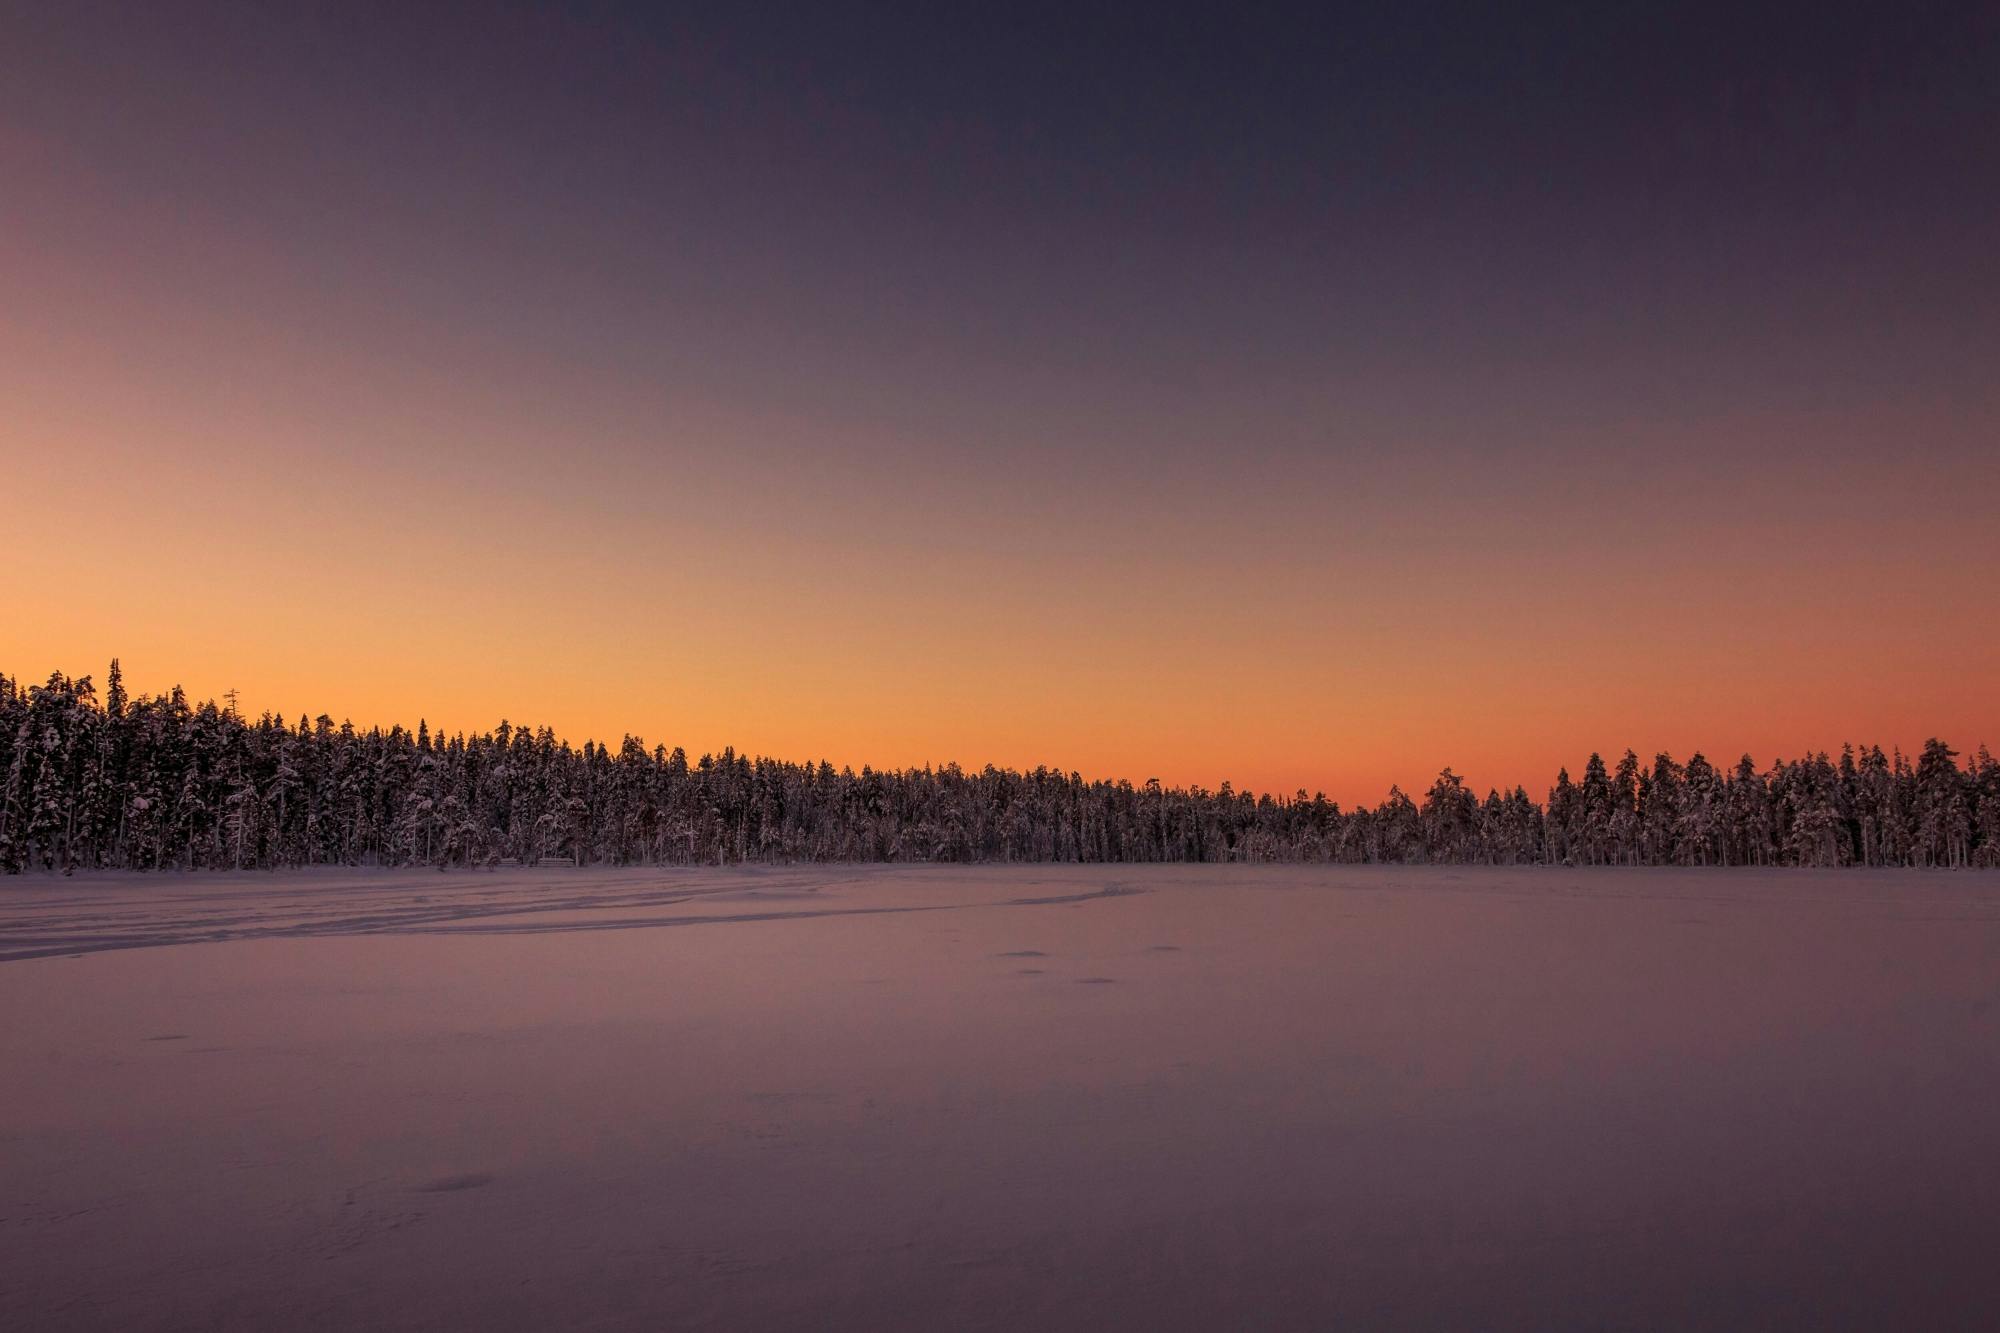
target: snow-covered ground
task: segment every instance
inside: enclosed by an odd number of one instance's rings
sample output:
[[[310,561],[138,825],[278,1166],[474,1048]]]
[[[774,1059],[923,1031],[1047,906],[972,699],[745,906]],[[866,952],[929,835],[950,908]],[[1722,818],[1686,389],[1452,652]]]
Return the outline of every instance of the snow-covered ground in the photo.
[[[0,879],[0,1328],[1377,1328],[1990,1327],[2000,1291],[2000,883],[1991,874],[1041,866],[660,871],[362,872]]]

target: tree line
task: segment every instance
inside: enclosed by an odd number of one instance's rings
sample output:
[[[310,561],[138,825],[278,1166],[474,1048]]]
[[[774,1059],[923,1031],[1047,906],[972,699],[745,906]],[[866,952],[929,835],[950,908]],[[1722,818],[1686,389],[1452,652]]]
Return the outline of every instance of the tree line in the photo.
[[[1984,746],[1962,767],[1957,752],[1933,738],[1913,760],[1875,746],[1809,755],[1761,769],[1747,755],[1731,767],[1661,754],[1644,764],[1630,749],[1612,766],[1593,753],[1574,781],[1565,768],[1539,803],[1520,787],[1479,796],[1447,768],[1419,799],[1393,788],[1379,806],[1350,808],[1302,791],[1293,796],[1095,780],[1051,769],[845,768],[723,753],[698,758],[627,736],[616,749],[588,741],[578,750],[549,731],[508,724],[470,737],[311,720],[240,716],[234,702],[190,704],[183,691],[129,698],[114,660],[101,699],[89,675],[26,686],[0,673],[0,866],[6,870],[279,868],[317,865],[486,866],[556,857],[607,865],[817,861],[1307,862],[1735,866],[2000,866],[2000,767]]]

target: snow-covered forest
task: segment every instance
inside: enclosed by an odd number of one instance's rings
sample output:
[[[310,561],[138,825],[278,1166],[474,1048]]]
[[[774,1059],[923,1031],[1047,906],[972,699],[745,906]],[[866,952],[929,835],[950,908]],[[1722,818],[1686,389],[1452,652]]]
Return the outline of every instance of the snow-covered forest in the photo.
[[[98,868],[273,868],[324,864],[474,866],[561,856],[582,864],[719,863],[744,861],[1269,861],[1962,867],[2000,865],[2000,766],[1983,745],[1966,766],[1938,739],[1912,760],[1874,746],[1756,766],[1749,756],[1721,767],[1702,756],[1586,760],[1577,779],[1564,770],[1541,802],[1521,788],[1479,796],[1448,769],[1417,799],[1393,788],[1380,806],[1348,810],[1323,798],[1088,780],[1056,770],[846,769],[721,753],[690,761],[682,750],[641,744],[569,746],[547,730],[507,725],[474,736],[368,729],[317,719],[242,718],[232,706],[190,703],[178,688],[163,697],[127,697],[114,660],[101,698],[90,676],[27,686],[0,674],[0,863],[6,870]]]

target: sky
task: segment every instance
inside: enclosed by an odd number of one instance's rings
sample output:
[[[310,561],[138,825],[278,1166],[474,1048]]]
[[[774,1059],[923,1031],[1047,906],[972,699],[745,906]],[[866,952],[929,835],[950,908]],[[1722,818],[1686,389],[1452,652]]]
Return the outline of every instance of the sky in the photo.
[[[1594,750],[1770,759],[1854,742],[2000,744],[2000,11],[1989,5],[765,6],[42,5],[0,4],[0,672],[102,674],[117,655],[133,691],[239,692],[243,708],[460,730],[545,722],[561,734],[884,766],[991,763],[1372,800],[1452,766],[1476,786],[1547,783]]]

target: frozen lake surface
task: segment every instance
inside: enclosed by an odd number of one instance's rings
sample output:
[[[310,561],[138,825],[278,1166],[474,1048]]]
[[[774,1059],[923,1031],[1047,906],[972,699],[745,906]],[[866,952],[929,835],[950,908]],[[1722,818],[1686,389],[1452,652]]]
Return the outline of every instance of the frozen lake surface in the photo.
[[[0,879],[0,1328],[753,1329],[1993,1328],[2000,1302],[2000,876],[1920,873],[1042,866],[1037,867],[360,873]]]

